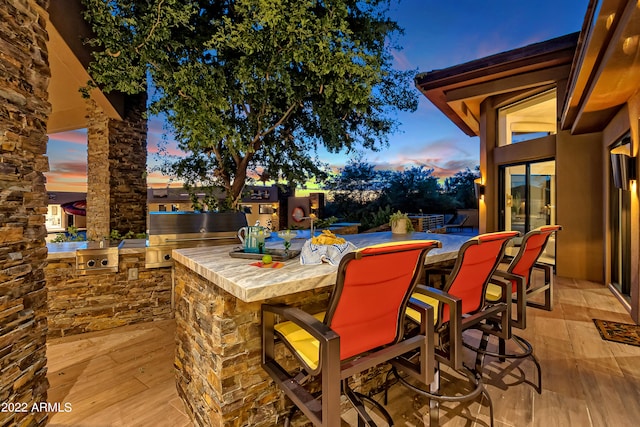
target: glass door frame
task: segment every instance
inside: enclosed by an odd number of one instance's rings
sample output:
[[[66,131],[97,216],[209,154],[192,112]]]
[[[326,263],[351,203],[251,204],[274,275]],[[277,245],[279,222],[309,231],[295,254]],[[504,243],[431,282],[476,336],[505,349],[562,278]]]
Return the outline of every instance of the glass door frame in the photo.
[[[555,161],[555,158],[546,158],[532,161],[521,162],[509,164],[500,165],[498,175],[499,207],[498,223],[501,230],[506,230],[506,183],[505,170],[510,167],[525,166],[525,189],[524,200],[528,202],[531,196],[530,192],[531,182],[531,166],[538,163],[542,163],[551,161]],[[525,233],[531,229],[531,209],[532,203],[525,203],[524,220],[525,218],[524,229]],[[551,200],[551,204],[555,205],[555,201]]]
[[[631,194],[629,190],[615,188],[613,176],[609,173],[608,182],[609,188],[608,211],[610,232],[608,236],[609,242],[609,275],[608,280],[610,288],[625,305],[631,311],[631,266],[632,262],[631,251]],[[630,145],[630,134],[628,132],[607,148],[609,153]]]
[[[507,169],[513,167],[524,167],[524,195],[522,203],[524,204],[524,212],[519,214],[524,216],[524,223],[522,228],[515,228],[523,234],[541,225],[539,220],[532,224],[534,218],[532,216],[532,209],[536,206],[538,210],[534,214],[541,218],[544,224],[555,224],[556,220],[555,205],[556,207],[556,180],[552,177],[556,177],[556,167],[555,158],[545,158],[528,161],[501,165],[498,168],[499,211],[498,214],[498,223],[501,230],[507,230],[507,225],[513,230],[513,223],[507,224],[507,218],[506,210],[511,209],[511,205],[507,205]],[[531,193],[532,186],[534,182],[532,177],[546,175],[538,173],[532,173],[532,167],[547,162],[554,162],[553,167],[553,174],[546,174],[551,178],[547,188],[549,189],[548,202],[547,201],[547,196],[544,196],[543,205],[539,202],[535,204]],[[555,264],[555,240],[548,242],[544,255],[544,263]],[[515,243],[518,247],[520,239],[516,239]]]

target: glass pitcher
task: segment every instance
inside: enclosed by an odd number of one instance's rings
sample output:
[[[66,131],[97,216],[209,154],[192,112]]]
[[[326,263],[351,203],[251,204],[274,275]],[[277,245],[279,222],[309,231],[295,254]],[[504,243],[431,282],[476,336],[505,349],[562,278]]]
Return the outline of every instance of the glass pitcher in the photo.
[[[238,232],[238,237],[243,245],[244,252],[251,253],[263,253],[265,235],[263,227],[259,226],[249,226],[240,228]]]

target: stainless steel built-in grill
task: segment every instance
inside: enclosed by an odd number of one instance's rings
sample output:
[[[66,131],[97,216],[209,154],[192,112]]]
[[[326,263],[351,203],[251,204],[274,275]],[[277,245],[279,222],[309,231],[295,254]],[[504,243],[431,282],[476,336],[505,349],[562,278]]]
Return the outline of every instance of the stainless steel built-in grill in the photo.
[[[172,249],[206,246],[211,246],[238,243],[237,232],[241,227],[248,226],[245,214],[241,212],[207,213],[179,212],[170,213],[150,213],[149,218],[149,227],[148,231],[149,237],[146,250],[146,258],[145,267],[150,268],[171,266],[173,262],[171,255]]]
[[[118,272],[119,254],[119,249],[117,245],[113,246],[109,246],[109,242],[87,242],[86,248],[76,249],[76,272],[81,275],[107,273],[113,273]]]

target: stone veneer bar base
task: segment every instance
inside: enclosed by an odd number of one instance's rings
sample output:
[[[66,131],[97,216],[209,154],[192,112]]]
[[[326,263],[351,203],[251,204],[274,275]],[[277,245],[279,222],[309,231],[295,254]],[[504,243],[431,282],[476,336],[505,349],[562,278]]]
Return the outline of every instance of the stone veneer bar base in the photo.
[[[88,275],[77,275],[75,267],[75,257],[62,257],[50,259],[45,271],[48,293],[48,337],[53,338],[101,330],[138,323],[169,319],[172,317],[171,306],[171,267],[145,269],[145,251],[141,250],[119,254],[119,272]]]
[[[262,303],[293,305],[311,313],[325,310],[338,268],[328,264],[318,265],[300,265],[299,260],[289,260],[282,269],[258,269],[249,266],[247,261],[228,256],[233,245],[208,248],[189,248],[172,251],[175,263],[176,375],[178,392],[193,422],[198,426],[278,426],[292,404],[274,384],[261,366],[261,343],[260,312]],[[400,237],[388,232],[347,235],[347,240],[360,248],[375,244],[406,240],[437,239],[442,242],[442,248],[431,251],[425,262],[428,266],[456,259],[459,248],[468,237],[414,232]],[[351,387],[364,394],[381,389],[389,365],[384,364],[353,378]],[[283,347],[276,347],[277,357],[287,370],[292,357]],[[305,416],[299,416],[293,426],[309,424]],[[299,238],[296,244],[299,248],[303,243]]]
[[[281,423],[292,404],[274,384],[261,366],[261,347],[260,310],[262,302],[296,305],[311,313],[325,310],[331,288],[327,287],[263,301],[247,303],[242,301],[177,262],[175,268],[176,290],[176,356],[175,360],[178,392],[184,402],[190,417],[196,426],[235,426],[270,427]],[[379,387],[384,378],[379,369],[355,380],[355,387],[362,392]],[[304,423],[307,418],[298,416],[297,423]]]

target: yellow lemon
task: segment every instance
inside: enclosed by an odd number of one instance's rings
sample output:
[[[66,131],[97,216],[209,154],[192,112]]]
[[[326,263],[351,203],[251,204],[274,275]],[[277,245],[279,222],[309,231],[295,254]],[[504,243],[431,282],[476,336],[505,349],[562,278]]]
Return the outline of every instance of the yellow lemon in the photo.
[[[262,257],[262,263],[266,265],[272,263],[272,256],[267,254]]]

